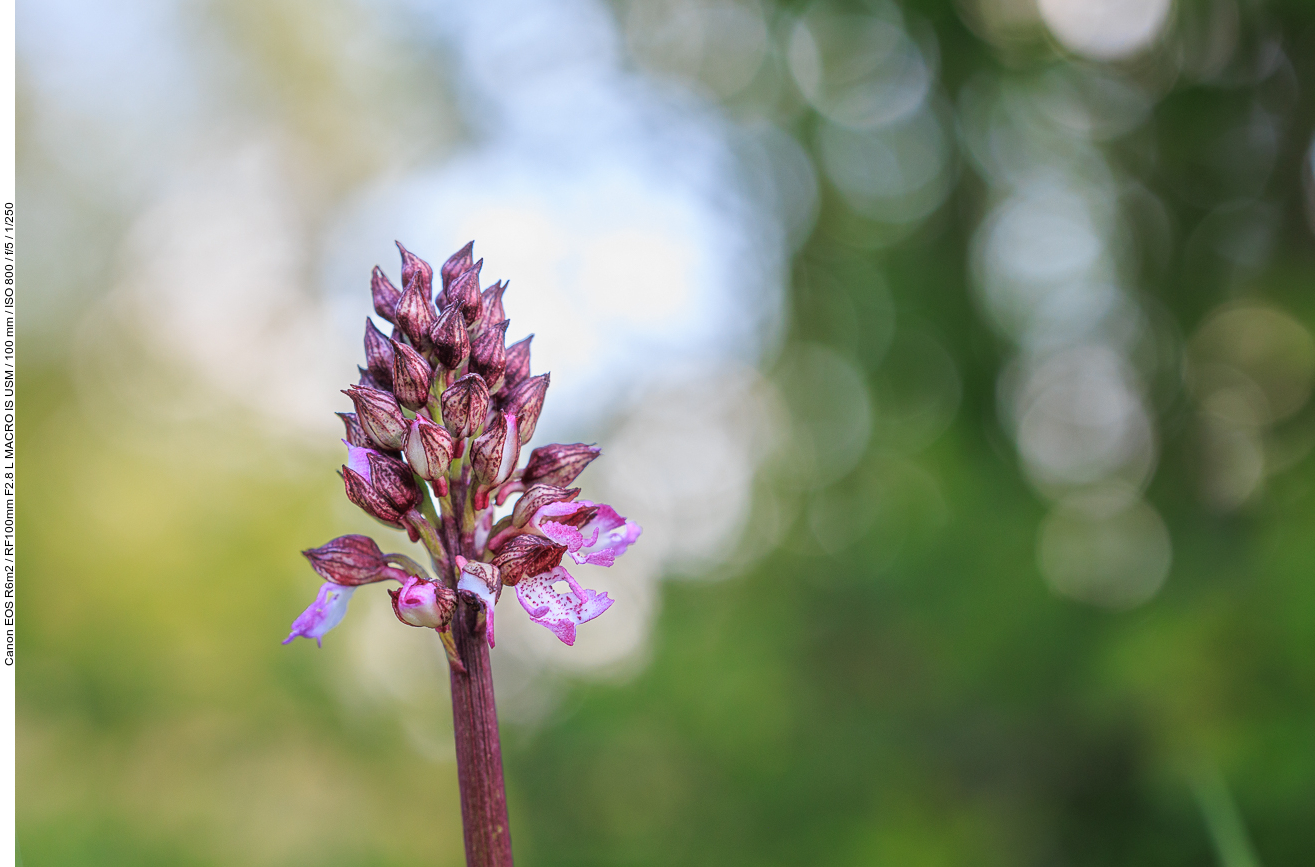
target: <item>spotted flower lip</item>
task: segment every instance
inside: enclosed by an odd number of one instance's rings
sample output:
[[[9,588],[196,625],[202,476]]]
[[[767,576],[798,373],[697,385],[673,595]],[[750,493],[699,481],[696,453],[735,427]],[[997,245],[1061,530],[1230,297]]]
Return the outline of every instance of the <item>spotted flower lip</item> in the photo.
[[[561,641],[569,646],[575,643],[577,626],[596,618],[610,608],[614,601],[607,594],[584,588],[565,568],[558,566],[548,572],[524,580],[515,585],[518,600],[534,622],[551,630]],[[570,594],[559,594],[554,588],[558,581],[566,582]]]
[[[341,622],[346,613],[348,603],[356,588],[351,586],[342,586],[335,583],[327,582],[321,586],[314,602],[293,622],[290,634],[281,644],[290,644],[297,636],[315,640],[318,646],[322,646],[322,637]]]

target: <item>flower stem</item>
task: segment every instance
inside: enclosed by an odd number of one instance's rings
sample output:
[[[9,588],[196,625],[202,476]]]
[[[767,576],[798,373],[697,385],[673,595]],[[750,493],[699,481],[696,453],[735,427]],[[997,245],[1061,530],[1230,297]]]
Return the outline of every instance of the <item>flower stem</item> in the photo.
[[[478,606],[459,601],[451,628],[465,673],[450,666],[451,693],[467,867],[511,867],[512,857],[497,718],[488,646],[478,616]]]

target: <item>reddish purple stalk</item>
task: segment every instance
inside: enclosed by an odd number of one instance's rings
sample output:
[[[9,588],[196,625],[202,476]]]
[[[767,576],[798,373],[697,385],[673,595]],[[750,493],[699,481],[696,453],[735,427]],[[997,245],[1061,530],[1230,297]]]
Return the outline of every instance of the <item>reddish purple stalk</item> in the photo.
[[[489,653],[477,607],[461,602],[452,622],[458,653],[466,669],[465,673],[450,668],[451,695],[467,867],[508,867],[513,864],[494,691]]]

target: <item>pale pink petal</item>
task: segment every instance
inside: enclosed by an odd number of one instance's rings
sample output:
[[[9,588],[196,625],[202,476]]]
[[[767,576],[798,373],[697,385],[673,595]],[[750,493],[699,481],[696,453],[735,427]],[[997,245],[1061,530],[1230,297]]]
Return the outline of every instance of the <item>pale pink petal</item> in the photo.
[[[576,528],[554,522],[548,521],[542,524],[540,528],[542,533],[554,543],[566,546],[569,552],[577,550],[584,544],[582,534]]]
[[[636,542],[642,532],[640,525],[619,515],[612,507],[606,504],[599,504],[596,514],[581,530],[582,536],[590,535],[591,539],[576,548],[567,548],[577,564],[589,564],[609,566],[631,546]],[[587,506],[595,505],[585,502]]]
[[[517,597],[533,621],[551,630],[565,644],[574,645],[577,626],[595,618],[608,609],[614,601],[605,594],[584,588],[563,568],[559,566],[549,572],[520,581],[516,586]],[[570,589],[570,594],[558,594],[554,588],[556,581],[564,581]]]
[[[297,637],[313,638],[322,647],[322,636],[341,622],[346,612],[348,603],[356,588],[326,582],[320,589],[314,602],[293,622],[290,634],[282,643],[287,645]]]
[[[377,450],[353,445],[345,440],[341,440],[348,449],[348,456],[347,467],[362,476],[367,482],[371,482],[370,468],[368,458],[370,454],[383,455]]]

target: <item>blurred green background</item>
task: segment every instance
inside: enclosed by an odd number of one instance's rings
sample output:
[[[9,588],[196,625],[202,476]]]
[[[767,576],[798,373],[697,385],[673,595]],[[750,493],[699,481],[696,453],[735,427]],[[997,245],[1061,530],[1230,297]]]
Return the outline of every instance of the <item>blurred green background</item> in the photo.
[[[493,655],[504,697],[504,751],[516,858],[523,864],[1301,865],[1315,852],[1315,484],[1314,175],[1315,8],[1299,2],[986,0],[891,3],[660,2],[492,4],[478,12],[415,2],[138,2],[107,13],[82,3],[19,3],[20,400],[18,830],[24,865],[394,865],[463,863],[445,670],[434,642],[395,623],[380,600],[361,600],[321,649],[277,644],[317,586],[297,551],[370,526],[340,495],[333,390],[351,381],[370,263],[397,270],[386,244],[395,236],[434,259],[469,240],[547,255],[515,215],[459,222],[474,187],[494,201],[537,180],[614,201],[622,184],[562,157],[520,174],[482,153],[571,151],[624,126],[663,143],[628,170],[655,191],[698,175],[705,211],[675,236],[697,263],[726,257],[742,286],[719,295],[716,267],[691,266],[688,286],[643,281],[675,259],[641,243],[633,279],[605,282],[605,310],[687,296],[622,362],[678,372],[650,382],[637,373],[593,403],[568,390],[593,369],[511,296],[558,298],[492,251],[485,274],[511,278],[510,315],[553,355],[554,389],[568,389],[550,431],[603,443],[607,454],[581,482],[645,524],[634,571],[590,577],[621,601],[567,652],[516,626]],[[442,218],[390,207],[389,191],[420,183]],[[732,353],[719,323],[756,322]],[[563,298],[592,278],[563,270]],[[621,135],[616,160],[642,150]],[[581,334],[618,327],[586,318]]]

